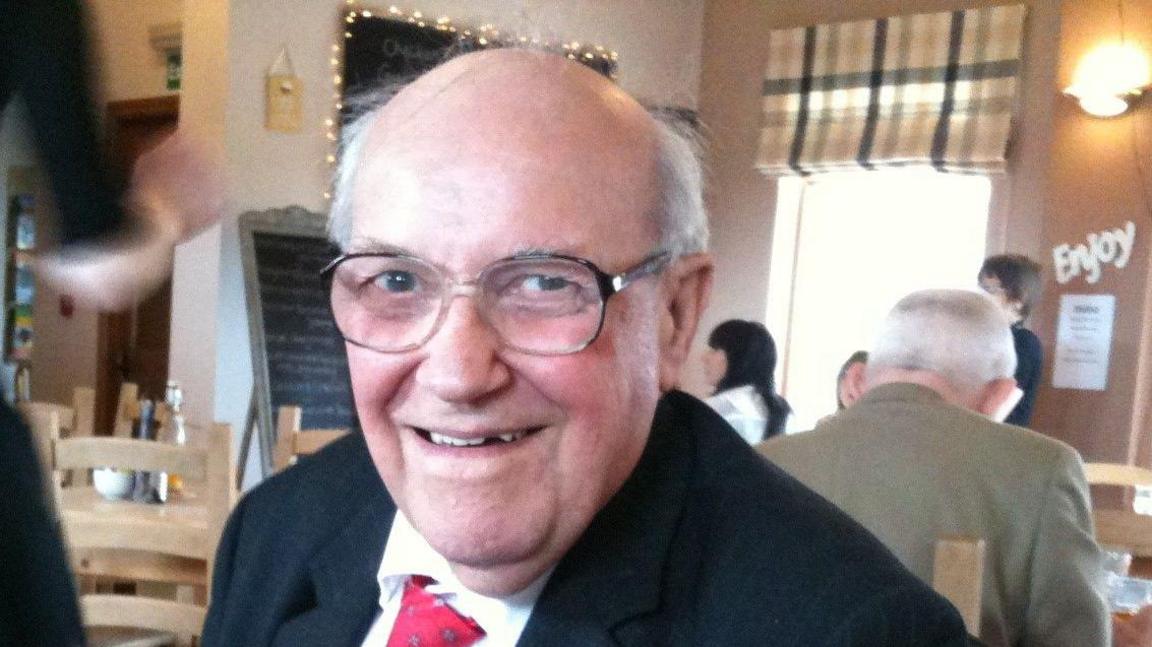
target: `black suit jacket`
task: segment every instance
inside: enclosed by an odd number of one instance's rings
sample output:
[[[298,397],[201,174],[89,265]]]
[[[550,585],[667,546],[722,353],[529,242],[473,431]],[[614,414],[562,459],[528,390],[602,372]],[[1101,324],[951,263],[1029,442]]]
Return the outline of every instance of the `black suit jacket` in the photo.
[[[908,572],[874,538],[829,503],[764,461],[704,404],[682,393],[671,393],[660,402],[649,442],[633,474],[554,570],[518,643],[522,646],[782,645],[799,646],[963,645],[967,641],[956,610]],[[219,549],[203,645],[313,645],[358,647],[375,617],[379,592],[375,578],[395,508],[371,462],[361,436],[351,436],[265,483],[245,498],[232,515]]]

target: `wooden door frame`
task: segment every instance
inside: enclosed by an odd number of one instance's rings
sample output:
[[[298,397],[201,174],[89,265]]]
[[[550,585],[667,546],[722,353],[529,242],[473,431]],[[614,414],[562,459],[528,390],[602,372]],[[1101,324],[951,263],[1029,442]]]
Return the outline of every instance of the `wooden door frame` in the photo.
[[[124,326],[131,325],[134,309],[119,313],[100,313],[97,324],[96,373],[97,408],[95,415],[97,434],[111,433],[111,424],[115,417],[116,396],[121,378],[116,364],[119,358],[112,356],[127,350],[122,348],[117,335]],[[116,165],[123,160],[117,159],[116,145],[126,126],[134,122],[157,120],[169,120],[178,124],[180,101],[179,95],[165,95],[155,97],[109,102],[107,106],[105,125],[105,148],[108,159]],[[126,182],[130,168],[119,168],[121,180]]]

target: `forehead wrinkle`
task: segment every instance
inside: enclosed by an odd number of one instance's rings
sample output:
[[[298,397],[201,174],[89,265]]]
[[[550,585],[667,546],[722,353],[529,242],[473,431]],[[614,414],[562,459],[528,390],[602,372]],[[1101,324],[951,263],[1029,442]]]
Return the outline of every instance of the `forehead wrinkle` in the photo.
[[[653,213],[659,213],[659,175],[656,169],[656,128],[647,112],[609,81],[574,63],[498,52],[460,57],[415,82],[382,110],[370,128],[360,162],[370,173],[359,173],[353,191],[353,211],[375,222],[371,226],[387,227],[386,220],[410,210],[428,226],[483,226],[486,207],[502,210],[493,217],[515,215],[522,205],[557,210],[556,217],[568,219],[627,218],[628,236],[658,237]],[[556,247],[574,255],[595,252],[594,241],[557,241],[570,243]],[[373,189],[376,182],[384,182],[386,188]],[[533,246],[541,244],[539,230]]]

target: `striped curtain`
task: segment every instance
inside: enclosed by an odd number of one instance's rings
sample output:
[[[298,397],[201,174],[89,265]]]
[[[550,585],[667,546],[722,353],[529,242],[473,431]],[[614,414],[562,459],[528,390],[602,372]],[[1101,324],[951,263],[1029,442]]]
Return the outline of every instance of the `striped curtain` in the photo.
[[[757,166],[764,174],[781,175],[928,165],[944,172],[990,173],[1004,170],[1020,55],[1025,8],[1021,4],[770,31],[770,55],[763,87],[764,124],[761,133]]]

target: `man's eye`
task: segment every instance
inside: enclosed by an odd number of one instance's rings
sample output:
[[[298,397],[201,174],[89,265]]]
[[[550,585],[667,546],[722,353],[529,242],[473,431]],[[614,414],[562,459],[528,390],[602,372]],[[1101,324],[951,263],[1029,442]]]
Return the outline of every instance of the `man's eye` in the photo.
[[[393,270],[380,273],[374,278],[373,282],[375,286],[389,293],[408,293],[416,291],[419,287],[419,281],[416,275],[411,272],[399,270]]]
[[[573,284],[569,279],[560,276],[537,274],[525,276],[520,283],[521,287],[526,291],[547,292],[554,292],[564,290],[573,286]]]

